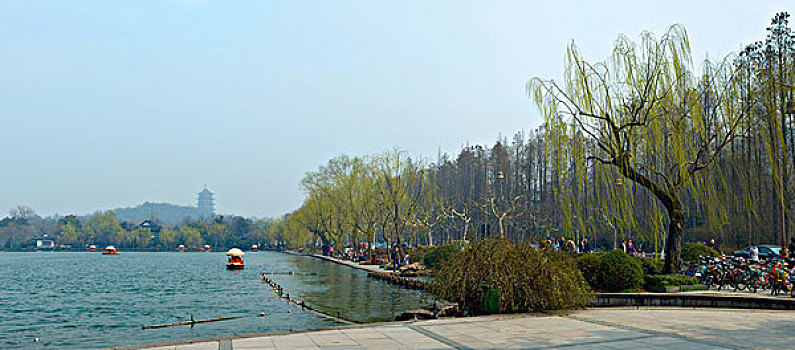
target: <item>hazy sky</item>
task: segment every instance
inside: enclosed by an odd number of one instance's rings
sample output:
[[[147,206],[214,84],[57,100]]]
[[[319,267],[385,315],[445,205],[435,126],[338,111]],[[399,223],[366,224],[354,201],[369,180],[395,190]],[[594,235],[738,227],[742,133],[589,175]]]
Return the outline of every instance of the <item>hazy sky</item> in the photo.
[[[722,56],[764,36],[769,21],[776,11],[795,11],[792,1],[615,1],[583,4],[563,1],[385,1],[228,1],[194,0],[70,1],[0,0],[0,216],[17,203],[30,206],[42,215],[94,212],[98,209],[133,206],[145,201],[191,204],[206,182],[217,195],[217,212],[251,216],[277,216],[299,207],[303,197],[298,185],[302,176],[338,154],[372,154],[396,147],[435,160],[438,150],[455,154],[462,144],[491,143],[499,136],[536,128],[541,121],[524,88],[531,76],[560,78],[566,45],[574,39],[589,59],[604,60],[619,32],[635,38],[645,29],[661,34],[667,26],[678,22],[688,28],[695,61]]]

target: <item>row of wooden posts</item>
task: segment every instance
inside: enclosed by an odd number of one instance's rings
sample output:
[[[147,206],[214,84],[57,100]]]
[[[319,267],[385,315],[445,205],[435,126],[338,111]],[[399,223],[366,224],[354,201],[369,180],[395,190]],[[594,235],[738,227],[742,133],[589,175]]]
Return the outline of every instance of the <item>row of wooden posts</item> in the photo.
[[[394,273],[374,271],[368,272],[368,277],[370,277],[383,280],[388,282],[394,284],[413,289],[423,290],[427,290],[430,288],[430,284],[426,281],[410,278],[402,277]]]
[[[266,277],[264,273],[262,276],[262,280],[270,285],[278,297],[285,299],[285,300],[301,307],[302,310],[307,309],[321,315],[328,317],[337,319],[347,323],[362,323],[341,315],[339,311],[336,311],[336,315],[316,309],[307,304],[302,300],[291,298],[289,294],[284,291],[283,287],[271,279]]]

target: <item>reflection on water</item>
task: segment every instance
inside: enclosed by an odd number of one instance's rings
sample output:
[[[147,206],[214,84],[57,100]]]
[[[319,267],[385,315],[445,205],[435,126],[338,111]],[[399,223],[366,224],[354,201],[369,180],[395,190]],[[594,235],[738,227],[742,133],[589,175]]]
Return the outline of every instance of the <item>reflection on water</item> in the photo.
[[[388,321],[393,320],[396,315],[404,311],[432,303],[432,296],[426,293],[390,285],[385,282],[369,278],[366,271],[355,269],[326,261],[312,258],[289,259],[297,271],[311,271],[317,274],[277,275],[270,277],[275,281],[283,286],[286,292],[299,296],[307,303],[318,309],[331,314],[338,312],[345,317],[361,322]],[[292,290],[300,290],[300,294],[293,294]]]
[[[365,272],[312,258],[265,252],[246,254],[246,270],[228,271],[225,267],[226,260],[222,252],[204,253],[141,253],[123,252],[118,256],[103,256],[97,253],[0,253],[0,321],[0,349],[28,349],[51,348],[82,349],[183,339],[334,326],[339,323],[300,309],[274,296],[272,291],[260,278],[260,271],[293,271],[299,274],[271,276],[292,296],[301,298],[314,307],[333,313],[337,311],[352,319],[366,321],[392,319],[398,312],[423,306],[427,297],[421,293],[400,288],[367,278]],[[228,321],[142,331],[141,326],[188,321],[191,315],[198,319],[239,316],[244,318]],[[42,342],[34,343],[33,338],[40,338]]]

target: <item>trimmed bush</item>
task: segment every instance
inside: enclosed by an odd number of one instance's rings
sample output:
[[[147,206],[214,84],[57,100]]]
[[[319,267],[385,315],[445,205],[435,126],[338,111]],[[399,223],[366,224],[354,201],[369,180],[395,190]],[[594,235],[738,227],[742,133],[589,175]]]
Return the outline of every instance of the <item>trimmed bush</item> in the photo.
[[[576,259],[576,263],[579,270],[586,281],[592,288],[599,288],[600,283],[599,279],[601,266],[601,254],[580,254]]]
[[[687,261],[693,262],[698,260],[699,256],[710,256],[715,257],[720,255],[715,249],[703,244],[694,243],[690,243],[683,246],[682,249],[681,256],[682,260]]]
[[[440,245],[438,246],[432,247],[429,251],[424,254],[422,259],[423,265],[431,269],[435,270],[439,268],[443,262],[447,261],[456,253],[461,249],[453,245]]]
[[[664,263],[664,261],[653,258],[646,258],[638,257],[637,259],[640,261],[645,275],[657,275],[662,274]]]
[[[432,291],[439,298],[459,303],[463,308],[475,313],[482,313],[482,301],[484,290],[495,289],[499,292],[499,313],[507,313],[562,309],[584,308],[592,296],[592,292],[571,259],[560,256],[545,250],[537,250],[528,244],[515,244],[506,239],[491,239],[474,242],[442,264],[431,286]]]
[[[647,287],[669,287],[687,285],[694,285],[698,284],[696,277],[679,274],[659,274],[657,275],[648,275],[644,277],[645,283],[643,284]]]
[[[598,288],[607,291],[620,291],[628,289],[637,289],[642,286],[644,273],[641,263],[636,259],[619,250],[615,250],[601,255],[601,265],[598,275]]]

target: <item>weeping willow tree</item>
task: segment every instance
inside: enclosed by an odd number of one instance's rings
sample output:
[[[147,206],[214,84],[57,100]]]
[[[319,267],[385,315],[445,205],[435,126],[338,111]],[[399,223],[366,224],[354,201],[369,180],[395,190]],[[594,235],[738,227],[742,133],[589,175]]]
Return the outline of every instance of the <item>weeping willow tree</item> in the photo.
[[[790,154],[793,150],[793,114],[795,114],[795,100],[792,92],[795,85],[795,37],[788,25],[788,12],[776,13],[771,22],[766,40],[751,44],[742,51],[736,61],[738,69],[746,86],[744,98],[745,102],[753,107],[754,117],[760,121],[760,126],[751,132],[762,141],[768,160],[777,198],[775,202],[778,240],[781,246],[785,246],[792,219],[788,210],[792,200],[792,189],[790,183],[795,157],[789,165]]]
[[[696,199],[716,228],[726,221],[726,212],[715,192],[720,177],[702,176],[700,171],[716,164],[716,156],[738,136],[737,130],[746,115],[731,64],[726,60],[718,64],[706,62],[701,73],[693,73],[688,36],[683,26],[673,25],[659,40],[652,33],[643,33],[637,43],[619,35],[609,61],[593,63],[586,61],[573,42],[568,48],[563,83],[533,77],[528,84],[528,90],[545,119],[548,140],[546,146],[559,182],[572,181],[567,191],[560,191],[562,210],[573,224],[581,226],[595,215],[585,215],[580,194],[587,186],[601,188],[594,202],[603,204],[603,208],[594,208],[591,213],[610,213],[631,222],[638,213],[653,217],[648,222],[661,226],[652,229],[662,232],[667,221],[664,271],[669,274],[678,270],[685,222],[685,210],[681,201],[686,195]],[[641,206],[623,189],[625,185],[639,186],[648,191],[656,200],[651,207]]]

